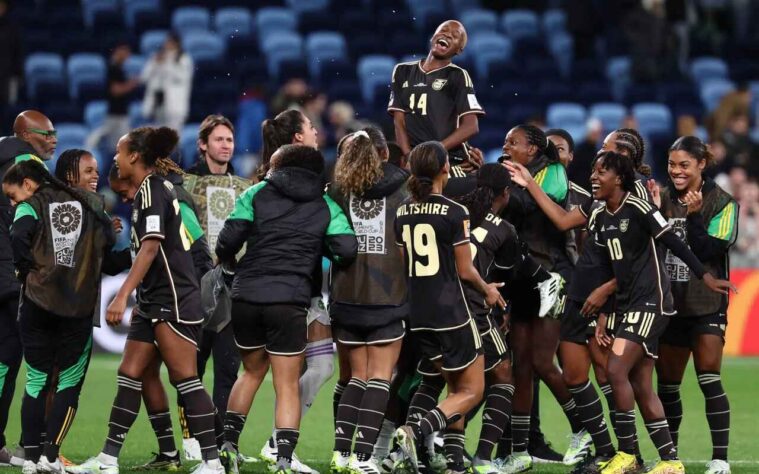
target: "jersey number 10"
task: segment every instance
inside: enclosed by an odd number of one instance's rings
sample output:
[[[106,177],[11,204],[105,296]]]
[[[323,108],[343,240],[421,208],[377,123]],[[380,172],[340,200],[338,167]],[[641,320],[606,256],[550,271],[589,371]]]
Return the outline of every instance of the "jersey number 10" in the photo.
[[[609,250],[611,260],[616,261],[623,259],[623,255],[620,240],[617,238],[607,239],[607,246]]]
[[[410,103],[409,108],[411,109],[412,113],[416,113],[415,108],[419,110],[421,115],[427,115],[427,93],[423,93],[419,95],[418,102],[415,101],[416,97],[416,93],[412,93],[410,97]]]
[[[440,265],[435,232],[433,227],[429,224],[422,223],[414,226],[413,231],[410,225],[403,225],[402,236],[408,257],[409,273],[409,277],[418,277],[433,276],[439,271]],[[417,257],[425,257],[427,261],[425,265]]]

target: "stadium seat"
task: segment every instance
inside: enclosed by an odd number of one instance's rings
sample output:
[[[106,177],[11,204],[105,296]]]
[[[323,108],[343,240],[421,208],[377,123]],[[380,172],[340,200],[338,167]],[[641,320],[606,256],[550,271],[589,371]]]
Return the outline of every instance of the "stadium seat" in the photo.
[[[123,66],[124,70],[128,78],[135,78],[140,76],[146,62],[146,57],[139,55],[131,55],[125,62]]]
[[[251,36],[253,29],[253,18],[251,12],[246,8],[227,7],[217,10],[214,16],[214,24],[216,32],[223,37]]]
[[[282,31],[269,33],[262,41],[261,48],[267,59],[267,68],[271,77],[277,77],[279,72],[279,64],[285,60],[302,58],[303,50],[303,41],[300,35],[294,32]]]
[[[489,78],[489,65],[497,61],[503,61],[507,62],[511,59],[512,53],[512,45],[510,40],[502,34],[491,32],[484,32],[473,35],[469,42],[468,49],[469,49],[468,56],[473,59],[478,77],[485,78]]]
[[[609,59],[606,65],[606,76],[612,86],[612,92],[616,101],[622,101],[625,91],[631,80],[631,59],[626,56],[617,56]]]
[[[733,82],[726,80],[715,79],[701,84],[700,93],[701,100],[707,112],[710,112],[717,108],[724,95],[734,90],[735,86]]]
[[[67,72],[70,89],[70,96],[75,99],[79,98],[79,91],[80,85],[87,81],[104,85],[106,81],[106,63],[102,56],[90,53],[79,53],[71,56],[68,61],[67,66]]]
[[[464,11],[460,17],[462,23],[470,34],[490,32],[497,32],[498,28],[498,18],[495,12],[489,10],[477,9]]]
[[[164,30],[150,30],[143,33],[140,42],[140,53],[145,56],[150,56],[158,51],[162,46],[166,40],[168,32]]]
[[[93,28],[95,17],[99,12],[110,12],[117,13],[119,10],[119,4],[118,0],[84,0],[82,3],[82,12],[85,26],[88,28]]]
[[[569,34],[562,32],[557,32],[552,35],[548,41],[549,49],[563,76],[568,78],[571,73],[574,56],[574,43],[573,39]]]
[[[437,14],[445,14],[447,9],[445,3],[438,0],[407,0],[407,6],[412,17],[413,23],[419,31],[420,29],[420,25],[423,25],[428,17]]]
[[[395,61],[391,56],[377,55],[363,56],[358,63],[357,71],[362,94],[363,98],[366,103],[372,103],[375,85],[380,84],[390,84],[393,70],[395,66]]]
[[[476,9],[481,9],[482,7],[480,0],[451,0],[451,4],[454,14],[459,17],[466,11]]]
[[[269,34],[273,32],[295,32],[297,24],[297,19],[293,11],[289,9],[276,7],[266,7],[258,10],[256,14],[255,21],[260,43],[263,43]]]
[[[184,169],[192,165],[197,160],[197,148],[198,132],[200,127],[200,123],[190,123],[183,126],[180,135],[179,153],[180,151],[179,163]]]
[[[66,149],[60,146],[61,143],[65,143],[70,148],[77,147],[82,149],[89,133],[88,129],[85,125],[77,123],[60,123],[56,125],[58,144],[59,142],[58,148],[62,150]]]
[[[192,31],[208,31],[210,28],[210,14],[207,8],[196,6],[186,6],[178,8],[173,12],[171,21],[172,29],[182,35]]]
[[[260,124],[267,118],[267,112],[265,103],[261,100],[252,99],[240,101],[238,118],[235,124],[235,147],[239,154],[247,154],[258,153],[262,147],[261,128]]]
[[[519,40],[525,38],[536,37],[540,31],[539,26],[538,17],[533,11],[524,9],[507,10],[503,15],[501,20],[502,28],[508,37],[513,40]]]
[[[553,103],[557,103],[573,99],[575,90],[571,85],[565,82],[554,79],[541,81],[540,85],[537,88],[537,96],[542,105],[547,105]]]
[[[561,102],[549,105],[546,112],[547,125],[551,128],[565,128],[584,125],[587,113],[585,107],[579,104],[573,103]]]
[[[308,65],[310,74],[312,78],[318,78],[323,63],[347,58],[347,48],[345,39],[340,33],[332,32],[315,32],[307,36],[305,43],[305,53],[309,63]]]
[[[627,114],[627,110],[623,105],[616,103],[598,103],[593,105],[589,109],[589,117],[597,119],[602,123],[604,131],[608,132],[621,127],[623,121]]]
[[[131,0],[124,3],[124,9],[123,13],[126,26],[133,31],[136,25],[136,20],[138,16],[145,13],[153,14],[157,14],[161,11],[160,0]]]
[[[327,10],[330,5],[330,0],[286,0],[285,3],[287,7],[299,15],[305,12],[322,11]]]
[[[134,101],[129,104],[128,111],[129,122],[131,128],[136,128],[140,126],[144,125],[148,123],[148,119],[143,116],[142,109],[142,101]]]
[[[659,134],[669,134],[673,132],[672,115],[670,109],[665,105],[657,103],[640,103],[632,106],[631,112],[638,124],[638,128],[642,135]]]
[[[565,33],[567,20],[566,13],[560,9],[550,9],[543,12],[542,23],[543,32],[548,36],[552,36],[557,33]]]
[[[26,57],[24,68],[25,78],[27,84],[28,94],[33,100],[36,96],[39,83],[44,80],[53,81],[60,81],[64,76],[63,58],[59,55],[54,53],[34,53]]]
[[[226,48],[226,44],[218,34],[207,31],[191,30],[186,33],[182,39],[183,47],[195,62],[208,61],[221,61],[224,57]]]
[[[700,57],[692,60],[690,64],[690,77],[697,85],[715,79],[729,79],[728,67],[724,60],[716,57]]]
[[[104,123],[107,113],[108,106],[106,100],[100,100],[96,101],[92,101],[87,103],[84,110],[84,120],[85,124],[91,131],[99,127]]]

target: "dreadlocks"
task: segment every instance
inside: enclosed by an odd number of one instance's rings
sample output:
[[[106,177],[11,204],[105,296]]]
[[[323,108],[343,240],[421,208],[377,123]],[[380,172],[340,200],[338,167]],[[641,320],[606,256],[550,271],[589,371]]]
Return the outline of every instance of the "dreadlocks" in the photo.
[[[89,151],[81,149],[68,149],[61,154],[56,164],[55,173],[55,177],[71,186],[76,186],[80,179],[79,170],[79,165],[82,157],[92,155]]]
[[[162,176],[167,176],[171,173],[175,173],[180,175],[184,175],[184,172],[181,167],[170,158],[164,157],[156,160],[155,164],[155,168],[157,173]]]

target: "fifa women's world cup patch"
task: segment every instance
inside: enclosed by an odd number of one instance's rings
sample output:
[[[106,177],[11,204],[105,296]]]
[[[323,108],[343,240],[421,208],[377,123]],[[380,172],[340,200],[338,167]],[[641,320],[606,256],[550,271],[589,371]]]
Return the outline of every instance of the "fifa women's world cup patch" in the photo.
[[[386,224],[386,199],[363,199],[351,193],[350,200],[350,215],[358,243],[358,253],[377,254],[386,254],[385,232]]]
[[[74,268],[74,252],[81,233],[82,225],[82,204],[78,201],[68,201],[61,203],[51,203],[49,208],[53,245],[56,265],[60,265]]]

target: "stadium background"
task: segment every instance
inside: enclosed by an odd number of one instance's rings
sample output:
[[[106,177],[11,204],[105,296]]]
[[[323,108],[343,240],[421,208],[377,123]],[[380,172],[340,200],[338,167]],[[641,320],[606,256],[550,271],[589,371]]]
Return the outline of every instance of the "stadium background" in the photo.
[[[568,129],[579,145],[599,138],[588,133],[599,121],[603,134],[624,124],[636,124],[649,143],[647,158],[659,180],[666,174],[666,149],[678,134],[695,133],[724,151],[720,169],[736,185],[731,168],[742,151],[748,150],[748,161],[738,163],[750,180],[756,177],[759,134],[756,113],[759,103],[759,42],[759,2],[751,0],[563,0],[227,0],[205,1],[155,0],[40,0],[12,3],[9,12],[0,17],[0,36],[21,41],[2,41],[0,51],[0,77],[16,85],[10,103],[0,103],[1,133],[8,136],[16,113],[34,107],[51,117],[59,134],[57,155],[67,148],[82,148],[88,134],[105,120],[106,70],[112,44],[128,40],[134,53],[124,67],[135,78],[170,30],[178,32],[194,63],[189,119],[181,131],[181,147],[174,158],[186,168],[196,160],[197,125],[207,113],[223,113],[236,125],[235,167],[245,174],[254,168],[261,144],[260,121],[276,112],[272,103],[293,80],[302,79],[308,91],[299,99],[304,111],[319,124],[325,155],[332,160],[337,131],[354,123],[375,122],[392,137],[392,122],[385,112],[390,76],[395,62],[426,56],[428,38],[440,22],[451,17],[461,20],[470,32],[467,50],[454,61],[471,72],[479,100],[487,112],[472,143],[484,150],[487,161],[497,158],[506,130],[524,121]],[[755,404],[759,356],[759,272],[753,258],[743,258],[731,273],[740,293],[731,301],[724,377],[734,412],[731,455],[735,472],[759,472],[759,457],[755,450]],[[62,452],[77,461],[95,453],[104,435],[119,357],[102,353],[94,358],[82,396],[81,412]],[[689,469],[708,458],[708,439],[700,392],[690,369],[682,386],[687,418],[680,433]],[[305,422],[298,454],[325,469],[332,436],[320,436],[330,424],[329,389],[324,389]],[[738,151],[723,136],[710,136],[708,118],[741,91],[748,96],[747,128],[740,133]],[[266,383],[243,438],[243,451],[253,453],[261,446],[271,424],[272,391]],[[128,438],[124,459],[128,466],[146,459],[154,444],[143,414],[134,433]],[[544,429],[560,451],[567,443],[556,434],[567,430],[559,409],[546,392],[542,402]],[[126,327],[96,329],[98,350],[120,354]],[[141,114],[142,88],[133,92],[129,113],[131,127],[147,123]],[[94,149],[101,171],[102,192],[114,150]],[[332,116],[330,106],[342,100],[352,106],[348,124]],[[9,423],[8,439],[18,437],[20,383]],[[117,277],[104,280],[104,305],[121,280]],[[643,442],[647,459],[654,455],[648,442]],[[540,472],[564,472],[561,467]],[[679,47],[688,38],[687,52]],[[752,213],[740,219],[758,219]]]

